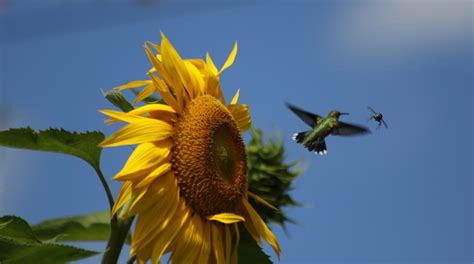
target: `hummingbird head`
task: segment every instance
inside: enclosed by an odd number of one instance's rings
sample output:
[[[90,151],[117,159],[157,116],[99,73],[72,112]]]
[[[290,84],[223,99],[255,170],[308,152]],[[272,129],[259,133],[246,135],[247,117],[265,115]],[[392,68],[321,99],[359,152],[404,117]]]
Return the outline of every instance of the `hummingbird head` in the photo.
[[[338,119],[341,115],[349,115],[349,113],[340,112],[335,110],[331,111],[328,115],[328,117],[334,118]]]

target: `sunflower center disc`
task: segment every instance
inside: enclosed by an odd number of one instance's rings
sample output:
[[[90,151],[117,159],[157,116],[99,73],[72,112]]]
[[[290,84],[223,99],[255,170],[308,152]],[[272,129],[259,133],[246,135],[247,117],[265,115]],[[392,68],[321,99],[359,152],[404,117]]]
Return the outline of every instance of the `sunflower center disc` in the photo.
[[[206,95],[197,98],[188,104],[176,122],[173,137],[172,168],[177,177],[181,196],[185,199],[186,203],[197,213],[207,216],[224,212],[235,212],[247,188],[246,169],[246,158],[245,147],[236,123],[226,108],[213,97]]]

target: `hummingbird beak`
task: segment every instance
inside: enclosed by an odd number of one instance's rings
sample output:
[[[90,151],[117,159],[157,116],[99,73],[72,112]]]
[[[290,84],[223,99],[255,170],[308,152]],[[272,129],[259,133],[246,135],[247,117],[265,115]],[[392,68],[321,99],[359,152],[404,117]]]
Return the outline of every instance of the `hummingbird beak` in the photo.
[[[349,115],[349,113],[340,113],[340,115]]]

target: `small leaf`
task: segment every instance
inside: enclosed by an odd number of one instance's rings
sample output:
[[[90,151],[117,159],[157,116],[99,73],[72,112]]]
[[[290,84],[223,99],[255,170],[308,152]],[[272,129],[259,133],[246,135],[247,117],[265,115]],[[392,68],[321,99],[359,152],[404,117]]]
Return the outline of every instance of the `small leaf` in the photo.
[[[103,212],[98,212],[87,215],[59,218],[44,221],[36,225],[32,226],[34,232],[41,240],[49,240],[55,238],[59,241],[100,241],[109,239],[110,229],[110,211],[105,211]],[[62,236],[57,237],[58,233]]]
[[[86,250],[66,245],[56,244],[51,241],[44,242],[37,238],[29,224],[24,220],[19,217],[13,216],[0,217],[0,261],[2,264],[9,263],[64,263],[88,257],[97,254],[97,252]]]
[[[240,241],[238,249],[238,263],[246,263],[253,264],[251,263],[266,264],[271,264],[272,262],[267,254],[262,251],[262,249],[250,235],[246,229],[240,224]]]
[[[50,128],[48,130],[36,132],[32,128],[28,127],[26,128],[15,128],[4,131],[0,131],[0,146],[22,149],[36,150],[68,154],[78,157],[86,161],[96,169],[99,169],[101,150],[97,145],[104,139],[104,135],[100,132],[84,132],[86,133],[71,132],[61,129]]]

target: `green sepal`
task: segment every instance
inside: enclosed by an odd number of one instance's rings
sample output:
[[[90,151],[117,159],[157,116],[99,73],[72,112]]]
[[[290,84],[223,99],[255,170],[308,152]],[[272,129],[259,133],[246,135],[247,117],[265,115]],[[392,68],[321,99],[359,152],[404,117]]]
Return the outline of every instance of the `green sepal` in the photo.
[[[111,90],[104,92],[103,91],[103,96],[111,103],[115,106],[122,110],[124,112],[128,112],[134,109],[133,105],[127,100],[119,90],[115,89],[111,89]]]
[[[293,168],[299,164],[299,161],[285,162],[285,151],[283,143],[277,133],[274,139],[267,134],[265,144],[262,131],[253,127],[251,128],[251,138],[246,147],[248,162],[248,171],[249,191],[256,194],[280,210],[276,211],[269,208],[249,197],[250,202],[262,218],[267,222],[281,225],[284,229],[286,222],[294,222],[285,213],[282,207],[295,206],[301,206],[298,202],[294,201],[289,192],[292,188],[292,184],[294,180],[303,171]]]

